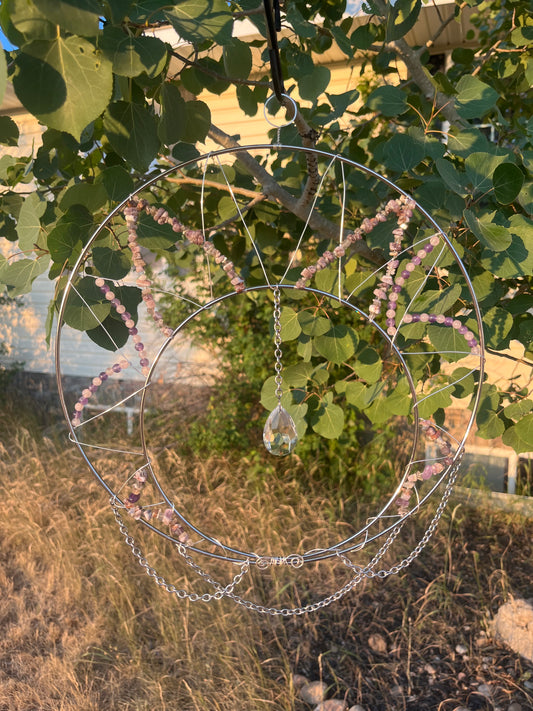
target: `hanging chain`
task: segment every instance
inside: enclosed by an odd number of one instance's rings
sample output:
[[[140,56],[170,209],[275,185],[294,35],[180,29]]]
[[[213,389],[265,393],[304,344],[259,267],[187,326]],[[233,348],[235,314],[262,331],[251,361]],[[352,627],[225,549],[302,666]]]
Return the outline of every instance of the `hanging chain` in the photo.
[[[241,564],[240,570],[226,587],[216,581],[194,561],[183,544],[176,542],[176,548],[185,561],[199,576],[216,589],[215,593],[196,594],[180,589],[169,583],[149,564],[129,532],[116,505],[111,501],[111,505],[121,533],[136,559],[158,586],[181,599],[187,599],[192,602],[217,600],[227,597],[247,609],[263,614],[274,616],[280,615],[286,617],[305,614],[322,609],[339,600],[359,585],[364,579],[383,578],[397,574],[418,557],[431,538],[446,507],[459,471],[463,452],[461,452],[450,472],[442,498],[429,525],[420,541],[407,557],[388,569],[374,570],[399,534],[403,523],[394,528],[383,545],[365,567],[360,567],[352,563],[345,554],[338,552],[338,558],[355,574],[346,584],[335,592],[319,601],[295,608],[277,608],[265,606],[243,598],[235,593],[234,589],[249,571],[251,560],[247,559]]]
[[[282,341],[281,334],[281,321],[280,290],[278,286],[275,286],[273,290],[274,302],[274,309],[273,313],[274,321],[274,339],[275,349],[274,353],[275,359],[275,372],[276,370],[275,381],[276,386],[275,395],[280,406],[283,393],[282,384],[283,380],[282,375],[282,354],[281,345]]]

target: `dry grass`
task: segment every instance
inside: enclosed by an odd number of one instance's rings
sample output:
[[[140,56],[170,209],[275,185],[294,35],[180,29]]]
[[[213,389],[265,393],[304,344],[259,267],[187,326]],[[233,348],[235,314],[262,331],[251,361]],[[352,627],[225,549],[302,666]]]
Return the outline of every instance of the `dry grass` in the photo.
[[[330,696],[361,704],[367,711],[451,711],[459,707],[506,710],[512,700],[521,703],[523,711],[533,708],[533,694],[523,683],[533,676],[533,667],[490,639],[489,618],[508,596],[530,597],[533,572],[530,522],[453,507],[448,511],[433,542],[416,562],[400,576],[367,584],[342,601],[314,615],[284,620],[262,617],[224,601],[207,605],[175,601],[154,585],[133,560],[117,530],[105,498],[74,451],[36,433],[34,424],[7,403],[1,421],[0,493],[3,513],[0,522],[0,711],[83,711],[106,709],[176,709],[180,711],[303,710],[309,707],[298,700],[290,678],[295,672],[327,682]],[[333,494],[328,502],[322,490],[303,493],[298,486],[274,480],[265,482],[260,491],[239,466],[222,461],[188,462],[187,473],[196,488],[196,516],[209,522],[214,515],[225,529],[224,502],[230,503],[232,529],[237,543],[259,536],[279,535],[279,512],[282,505],[283,535],[294,536],[302,524],[310,541],[327,533],[329,517],[317,517],[317,511],[339,510]],[[288,575],[257,578],[254,595],[270,602],[307,602],[307,587],[315,598],[339,586],[339,570],[323,564],[318,571],[309,570],[299,593]],[[422,529],[422,522],[402,536],[403,554],[412,548]],[[165,567],[173,582],[195,584],[180,567]],[[261,496],[260,506],[245,507],[237,503],[245,496]],[[478,692],[481,683],[493,689],[492,701]],[[164,566],[165,549],[160,547],[156,557]]]

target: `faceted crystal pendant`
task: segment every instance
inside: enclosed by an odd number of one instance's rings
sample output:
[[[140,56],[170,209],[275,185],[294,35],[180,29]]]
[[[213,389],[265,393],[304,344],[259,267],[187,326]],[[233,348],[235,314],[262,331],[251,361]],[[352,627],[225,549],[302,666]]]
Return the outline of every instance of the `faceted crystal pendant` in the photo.
[[[290,414],[279,404],[270,414],[265,424],[263,432],[263,441],[266,448],[271,454],[278,456],[284,456],[292,452],[298,441],[298,437],[295,424]]]

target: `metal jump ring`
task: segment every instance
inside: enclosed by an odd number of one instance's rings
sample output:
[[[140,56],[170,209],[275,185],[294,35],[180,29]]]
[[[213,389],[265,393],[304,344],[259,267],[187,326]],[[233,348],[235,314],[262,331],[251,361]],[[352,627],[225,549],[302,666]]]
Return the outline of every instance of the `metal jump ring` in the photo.
[[[267,111],[268,106],[272,99],[276,98],[275,94],[273,94],[265,101],[264,108],[264,117],[267,122],[268,123],[275,128],[282,128],[287,126],[293,123],[295,119],[298,112],[298,108],[296,102],[292,97],[287,94],[282,94],[282,96],[288,99],[291,103],[294,110],[293,116],[287,121],[279,125],[275,124],[268,116]]]

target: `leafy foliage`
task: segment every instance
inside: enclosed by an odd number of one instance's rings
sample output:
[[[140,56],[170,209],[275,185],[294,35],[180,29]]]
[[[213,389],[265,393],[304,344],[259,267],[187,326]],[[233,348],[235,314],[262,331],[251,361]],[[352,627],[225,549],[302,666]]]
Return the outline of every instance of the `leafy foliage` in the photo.
[[[497,353],[518,339],[529,363],[533,355],[530,303],[533,256],[532,196],[533,126],[531,103],[533,27],[527,1],[511,0],[451,5],[446,11],[470,23],[467,38],[476,48],[456,48],[449,67],[435,71],[428,48],[410,48],[404,39],[424,10],[419,0],[365,2],[366,17],[345,17],[345,2],[288,2],[286,22],[293,30],[280,38],[282,68],[288,91],[299,88],[301,121],[321,133],[320,147],[342,153],[399,182],[448,230],[471,275],[485,317],[488,347]],[[48,269],[51,279],[72,266],[92,230],[154,165],[165,167],[196,154],[195,144],[209,136],[225,146],[233,140],[212,127],[209,94],[221,94],[235,83],[237,101],[245,115],[255,115],[269,92],[265,24],[259,0],[226,3],[222,0],[189,0],[179,2],[104,0],[35,1],[5,0],[0,8],[0,26],[17,50],[0,55],[0,96],[9,78],[21,103],[44,126],[43,143],[34,156],[0,158],[0,222],[5,239],[18,242],[24,258],[0,262],[0,280],[11,297],[28,292],[35,277]],[[292,412],[325,437],[337,438],[344,427],[338,402],[356,406],[373,422],[379,423],[386,407],[402,413],[400,380],[394,393],[376,389],[381,375],[371,340],[348,324],[333,323],[317,314],[315,319],[295,304],[283,312],[283,340],[303,361],[293,376]],[[484,437],[501,436],[519,451],[533,449],[531,415],[522,406],[528,391],[510,385],[488,391],[478,424]],[[321,60],[334,44],[348,58],[361,57],[361,74],[345,94],[331,93],[331,73]],[[95,270],[120,279],[130,265],[123,238],[104,235],[95,250]],[[259,205],[255,210],[256,238],[264,250],[281,249],[273,228],[277,215],[262,213]],[[170,230],[141,223],[139,244],[172,253],[174,240]],[[67,321],[107,347],[93,316],[81,300],[67,315]],[[302,183],[306,164],[276,165],[268,167],[278,184],[289,193]],[[231,204],[209,189],[204,203],[217,222],[231,218]],[[174,49],[150,31],[168,23],[190,45]],[[381,198],[368,185],[349,185],[363,206],[376,210]],[[235,37],[235,26],[246,13],[257,28],[257,37],[249,42]],[[429,326],[428,335],[434,346],[454,350],[453,334]],[[9,147],[18,142],[18,131],[13,120],[0,121],[0,142]],[[354,289],[373,268],[361,258],[357,271],[345,277]],[[96,292],[85,295],[100,317],[108,318],[109,307]],[[459,292],[451,271],[449,300],[469,308],[468,294]],[[314,380],[323,395],[298,401],[297,391]],[[186,189],[168,202],[175,211],[187,213]],[[446,404],[441,397],[424,401],[429,415]],[[431,387],[439,365],[418,373]],[[395,70],[398,58],[406,64],[407,80],[399,80]],[[359,382],[353,382],[343,367],[350,358]],[[288,141],[301,141],[290,126],[281,132]],[[464,382],[461,397],[469,397],[474,387]],[[245,247],[237,242],[227,249],[237,252]]]

